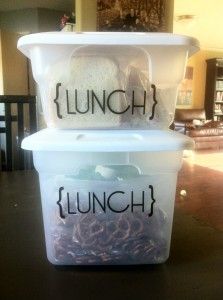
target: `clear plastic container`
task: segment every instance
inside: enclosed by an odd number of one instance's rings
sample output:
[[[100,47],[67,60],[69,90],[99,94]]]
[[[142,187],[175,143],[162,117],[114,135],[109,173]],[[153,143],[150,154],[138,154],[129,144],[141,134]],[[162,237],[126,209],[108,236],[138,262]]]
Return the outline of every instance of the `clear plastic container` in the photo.
[[[173,120],[175,110],[178,86],[184,77],[187,58],[199,49],[198,41],[189,37],[164,33],[95,33],[67,33],[41,33],[24,36],[18,40],[18,49],[31,59],[33,75],[39,86],[45,120],[48,127],[67,129],[111,128],[116,129],[167,129]]]
[[[165,262],[169,255],[174,206],[177,174],[181,166],[183,149],[189,149],[193,148],[193,142],[190,138],[171,131],[119,131],[113,130],[108,133],[103,131],[67,131],[52,129],[46,129],[24,139],[21,147],[33,151],[34,164],[39,174],[47,254],[49,261],[56,265],[152,264]]]

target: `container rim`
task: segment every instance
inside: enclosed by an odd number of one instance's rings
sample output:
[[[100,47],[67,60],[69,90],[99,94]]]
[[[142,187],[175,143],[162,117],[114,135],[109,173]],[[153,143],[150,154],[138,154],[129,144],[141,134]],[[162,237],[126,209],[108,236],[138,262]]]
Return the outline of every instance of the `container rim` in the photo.
[[[194,148],[194,141],[190,138],[180,133],[169,130],[73,130],[53,129],[47,128],[40,131],[25,138],[22,142],[22,148],[27,150],[38,151],[56,151],[91,152],[143,152],[166,151],[181,151],[185,149],[189,150]]]
[[[163,33],[159,32],[154,33],[138,32],[45,32],[41,33],[37,33],[26,35],[20,38],[17,45],[18,49],[24,54],[29,57],[30,57],[29,53],[31,46],[40,45],[117,45],[142,46],[146,47],[151,46],[183,46],[187,48],[190,56],[199,50],[200,46],[198,40],[195,38],[183,35],[176,34],[170,33]]]

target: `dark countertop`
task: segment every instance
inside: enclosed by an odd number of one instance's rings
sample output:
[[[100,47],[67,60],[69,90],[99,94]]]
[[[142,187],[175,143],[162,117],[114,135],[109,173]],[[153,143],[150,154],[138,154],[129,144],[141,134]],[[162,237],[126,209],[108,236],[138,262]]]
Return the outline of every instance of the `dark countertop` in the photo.
[[[19,171],[10,173],[0,173],[0,299],[4,300],[11,299],[87,299],[187,299],[222,299],[223,295],[223,232],[195,220],[192,215],[185,214],[178,206],[175,210],[170,259],[164,264],[160,265],[125,267],[55,267],[46,260],[38,180],[38,175],[33,171]]]

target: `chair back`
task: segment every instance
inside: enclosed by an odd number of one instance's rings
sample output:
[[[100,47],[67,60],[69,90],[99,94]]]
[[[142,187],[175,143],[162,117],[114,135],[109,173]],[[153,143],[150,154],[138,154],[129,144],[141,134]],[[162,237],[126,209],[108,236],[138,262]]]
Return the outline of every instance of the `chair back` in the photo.
[[[1,160],[1,169],[7,171],[17,170],[32,169],[33,165],[31,154],[24,151],[21,147],[21,143],[24,137],[37,131],[36,110],[36,96],[24,96],[4,95],[0,97],[0,104],[2,107],[2,112],[0,115],[0,134]]]

